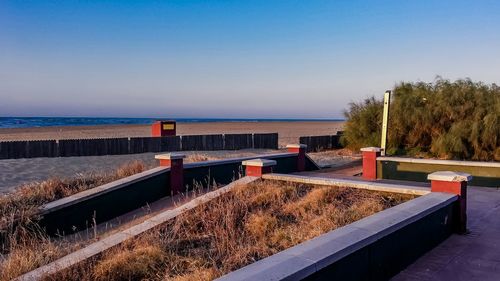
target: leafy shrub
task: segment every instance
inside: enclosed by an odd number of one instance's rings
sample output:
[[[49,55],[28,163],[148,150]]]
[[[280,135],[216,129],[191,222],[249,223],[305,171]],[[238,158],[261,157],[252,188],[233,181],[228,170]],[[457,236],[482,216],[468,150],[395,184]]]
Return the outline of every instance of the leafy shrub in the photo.
[[[347,120],[345,126],[344,134],[341,140],[342,144],[348,146],[349,148],[357,150],[362,147],[367,146],[376,146],[380,145],[381,130],[382,124],[382,118],[383,102],[382,100],[378,100],[374,97],[366,98],[363,102],[355,103],[353,102],[349,104],[349,110],[344,112],[344,114]]]
[[[500,160],[500,88],[495,84],[488,85],[481,82],[474,82],[469,79],[459,80],[453,82],[439,78],[433,83],[426,83],[422,82],[412,83],[403,82],[395,86],[392,98],[388,137],[388,152],[403,152],[411,155],[422,154],[435,157],[451,159]],[[357,149],[363,146],[379,145],[382,119],[382,101],[372,98],[361,104],[351,103],[350,108],[345,114],[348,120],[345,131],[344,143],[350,148]]]

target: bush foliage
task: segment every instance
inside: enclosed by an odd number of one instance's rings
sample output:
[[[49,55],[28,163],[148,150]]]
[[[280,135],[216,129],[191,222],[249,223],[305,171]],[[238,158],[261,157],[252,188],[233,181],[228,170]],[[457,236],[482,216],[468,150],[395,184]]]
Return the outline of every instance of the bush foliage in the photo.
[[[393,89],[389,122],[388,141],[388,154],[403,154],[427,156],[449,159],[500,160],[500,87],[495,84],[488,85],[481,82],[474,82],[469,79],[459,80],[453,82],[439,78],[433,83],[426,83],[422,82],[410,83],[402,82]],[[347,120],[343,141],[350,149],[358,149],[364,146],[380,146],[383,101],[372,97],[360,103],[351,103],[345,114]]]

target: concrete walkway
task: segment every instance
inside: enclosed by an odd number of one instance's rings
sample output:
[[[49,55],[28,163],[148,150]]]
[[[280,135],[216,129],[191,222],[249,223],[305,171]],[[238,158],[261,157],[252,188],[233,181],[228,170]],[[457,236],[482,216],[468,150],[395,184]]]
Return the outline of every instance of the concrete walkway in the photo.
[[[393,278],[393,280],[452,280],[456,281],[463,280],[479,280],[483,281],[488,280],[500,280],[500,190],[492,188],[478,187],[470,187],[468,190],[468,227],[469,233],[466,235],[453,235],[435,248],[423,256],[398,275]]]

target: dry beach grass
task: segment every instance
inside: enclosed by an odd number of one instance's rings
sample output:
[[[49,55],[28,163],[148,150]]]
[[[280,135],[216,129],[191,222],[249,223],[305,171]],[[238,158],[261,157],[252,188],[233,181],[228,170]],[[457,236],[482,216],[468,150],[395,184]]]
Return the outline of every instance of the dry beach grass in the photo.
[[[36,224],[38,207],[46,203],[128,176],[144,171],[146,167],[144,163],[139,161],[133,161],[123,165],[113,172],[82,174],[69,179],[54,178],[21,186],[14,192],[0,197],[0,230],[6,232],[8,239],[2,242],[0,261],[1,280],[7,280],[41,266],[67,254],[98,238],[90,233],[87,238],[80,241],[48,237]],[[194,216],[187,218],[190,223],[196,217],[203,218],[195,220],[196,224],[217,219],[226,215],[234,216],[246,208],[248,214],[256,210],[261,210],[248,216],[244,232],[256,238],[266,234],[269,229],[284,225],[283,218],[292,218],[291,214],[284,214],[280,217],[270,216],[264,212],[278,208],[272,204],[283,204],[287,201],[289,213],[298,207],[292,203],[300,199],[313,188],[311,187],[271,185],[267,187],[261,184],[246,191],[242,189],[221,201],[211,202],[210,207],[198,208]],[[106,279],[102,276],[113,276],[115,269],[129,276],[148,276],[153,272],[165,270],[165,255],[173,253],[164,251],[164,244],[157,245],[157,242],[166,243],[163,239],[154,238],[159,233],[153,233],[151,238],[146,234],[144,244],[139,245],[135,242],[133,248],[125,248],[118,252],[113,259],[95,266],[91,276],[86,276],[87,279]],[[325,224],[321,214],[315,213],[319,207],[320,198],[324,193],[324,187],[310,192],[310,202],[302,201],[301,206],[316,204],[309,214],[310,217],[303,219],[318,225],[305,227],[313,232],[307,235],[303,233],[287,244],[269,249],[262,248],[257,256],[251,257],[250,261],[268,255],[283,248],[310,238],[337,226],[331,224]],[[178,280],[189,280],[195,275],[209,277],[221,274],[229,269],[210,267],[198,260],[191,261],[189,256],[189,261],[202,267],[180,270],[181,274],[175,273],[163,275],[167,277],[174,274]],[[226,155],[203,153],[195,153],[187,155],[186,162],[194,162],[223,159]],[[151,270],[149,256],[162,255],[159,259],[152,259],[160,263],[158,270]],[[215,225],[217,231],[240,233],[238,229],[229,231],[221,225]],[[178,225],[175,232],[169,234],[178,238],[183,230]],[[204,239],[200,233],[184,233],[183,235],[191,235],[197,239]],[[231,154],[232,157],[251,156],[251,152],[242,152],[237,155]],[[236,247],[225,242],[222,247]],[[222,255],[224,249],[220,247],[218,256]],[[275,233],[275,241],[279,240],[279,233]],[[17,227],[13,227],[14,220],[18,223]],[[276,198],[276,202],[269,201],[270,198]],[[249,257],[245,257],[244,261],[249,262]],[[325,153],[317,153],[320,158]],[[324,212],[332,211],[327,208]],[[155,279],[162,279],[156,275]],[[178,219],[174,225],[179,224]],[[187,279],[182,279],[185,274]],[[179,267],[185,266],[179,263]]]
[[[231,192],[224,195],[183,214],[161,227],[103,253],[103,255],[46,279],[51,280],[76,279],[85,280],[210,280],[317,236],[413,198],[412,196],[368,191],[334,186],[315,186],[266,181],[238,187]]]
[[[0,197],[0,230],[6,239],[2,240],[0,260],[0,280],[7,280],[40,266],[75,249],[78,245],[62,240],[50,238],[44,232],[36,223],[37,219],[38,208],[43,204],[122,178],[144,171],[144,163],[137,161],[133,161],[123,165],[111,173],[102,173],[84,174],[68,179],[52,178],[45,181],[28,184],[21,186],[14,192]]]

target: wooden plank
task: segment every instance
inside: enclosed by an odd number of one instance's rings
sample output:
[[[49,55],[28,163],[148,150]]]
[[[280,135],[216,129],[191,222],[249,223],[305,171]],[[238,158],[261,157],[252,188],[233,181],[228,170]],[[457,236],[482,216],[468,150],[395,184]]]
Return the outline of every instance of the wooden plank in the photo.
[[[34,141],[28,141],[27,144],[27,158],[44,157],[56,157],[58,156],[57,147],[57,142],[54,140],[38,140]]]
[[[253,148],[260,149],[278,149],[278,133],[265,133],[261,134],[253,134]]]
[[[179,136],[169,136],[165,137],[162,137],[161,140],[161,151],[180,151],[181,149],[181,137]]]
[[[223,135],[221,134],[217,135],[203,135],[203,150],[207,150],[211,151],[216,150],[223,150],[224,146],[224,144]]]
[[[253,148],[253,145],[252,140],[253,138],[252,134],[225,134],[224,137],[224,149],[227,150],[231,150],[246,149]]]
[[[63,140],[59,140],[59,155],[60,157],[64,157],[79,156],[79,140],[70,139],[67,139]]]
[[[182,143],[181,147],[183,151],[192,151],[207,150],[204,148],[203,141],[203,135],[187,135],[181,137],[181,143]]]

